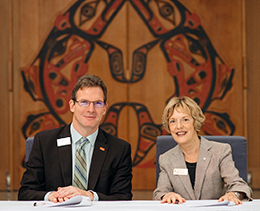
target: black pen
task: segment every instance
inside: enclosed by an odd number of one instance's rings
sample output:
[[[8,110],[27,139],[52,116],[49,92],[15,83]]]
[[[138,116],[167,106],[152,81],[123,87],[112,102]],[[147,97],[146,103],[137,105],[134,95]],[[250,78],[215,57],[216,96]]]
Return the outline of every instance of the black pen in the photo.
[[[43,202],[35,202],[34,201],[33,206],[40,206],[47,205],[49,203]]]

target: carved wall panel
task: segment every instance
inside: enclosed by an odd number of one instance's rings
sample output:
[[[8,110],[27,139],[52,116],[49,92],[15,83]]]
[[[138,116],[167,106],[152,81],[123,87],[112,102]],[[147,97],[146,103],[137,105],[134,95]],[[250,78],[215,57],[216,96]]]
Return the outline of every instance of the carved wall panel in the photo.
[[[19,182],[23,171],[24,147],[26,138],[34,135],[41,130],[49,129],[70,123],[71,115],[68,106],[71,90],[79,76],[86,74],[94,74],[99,76],[107,83],[109,109],[102,123],[101,127],[110,133],[126,140],[132,145],[133,172],[133,189],[155,189],[155,140],[158,135],[166,134],[161,123],[161,118],[164,107],[169,99],[173,96],[188,96],[192,98],[200,105],[206,116],[205,126],[201,129],[201,134],[214,135],[245,135],[244,125],[241,119],[244,115],[242,68],[242,2],[236,0],[224,1],[150,0],[102,0],[98,1],[80,0],[76,1],[52,0],[44,0],[32,1],[28,0],[15,6],[15,11],[19,14],[15,20],[19,20],[21,24],[17,26],[17,39],[15,47],[19,52],[16,56],[15,66],[20,68],[16,78],[18,82],[16,87],[19,104],[19,119],[17,126],[20,131],[16,133],[20,148],[16,149],[17,168],[20,173],[15,178],[15,187],[19,187]]]

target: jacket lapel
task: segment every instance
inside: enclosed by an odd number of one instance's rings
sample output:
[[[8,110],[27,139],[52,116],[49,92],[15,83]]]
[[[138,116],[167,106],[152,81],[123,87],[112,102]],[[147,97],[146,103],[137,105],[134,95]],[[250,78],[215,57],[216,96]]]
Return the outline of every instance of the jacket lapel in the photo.
[[[99,130],[98,135],[96,140],[94,149],[91,162],[88,182],[88,189],[93,190],[94,190],[95,187],[98,179],[104,162],[108,151],[109,150],[109,146],[107,143],[107,141],[101,129],[99,127]]]
[[[172,163],[173,167],[173,172],[175,167],[176,168],[187,169],[187,167],[185,161],[184,156],[178,145],[175,147],[175,151],[174,149],[173,154],[175,158],[171,159],[175,163]],[[182,183],[183,187],[185,188],[187,193],[189,194],[191,199],[194,200],[195,198],[194,190],[193,189],[191,185],[189,174],[185,175],[177,175]]]
[[[196,199],[197,200],[201,199],[200,198],[201,191],[205,177],[208,167],[209,164],[212,157],[212,155],[210,151],[211,146],[210,142],[205,139],[206,138],[201,137],[201,144],[198,158],[197,163],[196,170],[195,183],[194,188]]]
[[[67,186],[72,184],[72,152],[71,143],[70,144],[58,147],[58,145],[57,144],[58,153],[61,169],[62,174],[64,182],[64,185]],[[60,135],[60,138],[64,138],[69,137],[71,142],[70,125],[70,124],[66,126],[65,126],[63,130]]]

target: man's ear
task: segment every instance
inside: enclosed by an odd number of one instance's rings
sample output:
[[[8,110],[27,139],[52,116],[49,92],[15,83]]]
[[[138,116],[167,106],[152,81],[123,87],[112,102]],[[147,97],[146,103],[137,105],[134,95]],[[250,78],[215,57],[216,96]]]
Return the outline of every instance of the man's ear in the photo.
[[[106,103],[105,107],[104,105],[104,110],[103,115],[105,115],[108,107],[108,103]]]
[[[69,107],[71,112],[73,113],[75,110],[75,102],[72,100],[70,100],[69,103]]]

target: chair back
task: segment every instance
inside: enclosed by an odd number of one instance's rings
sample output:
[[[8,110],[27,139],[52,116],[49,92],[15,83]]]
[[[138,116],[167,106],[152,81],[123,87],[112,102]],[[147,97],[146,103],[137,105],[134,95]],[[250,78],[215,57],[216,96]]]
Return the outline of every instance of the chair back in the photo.
[[[27,137],[26,144],[26,163],[28,161],[29,157],[32,147],[34,139],[34,137],[29,137],[28,139]]]
[[[235,163],[235,165],[239,172],[240,177],[244,179],[243,180],[247,182],[247,145],[246,138],[241,136],[202,136],[205,138],[209,140],[223,143],[227,143],[231,145],[233,159]],[[156,142],[156,183],[157,185],[160,170],[159,165],[159,156],[177,145],[177,144],[171,135],[161,135],[163,136],[158,136]]]

